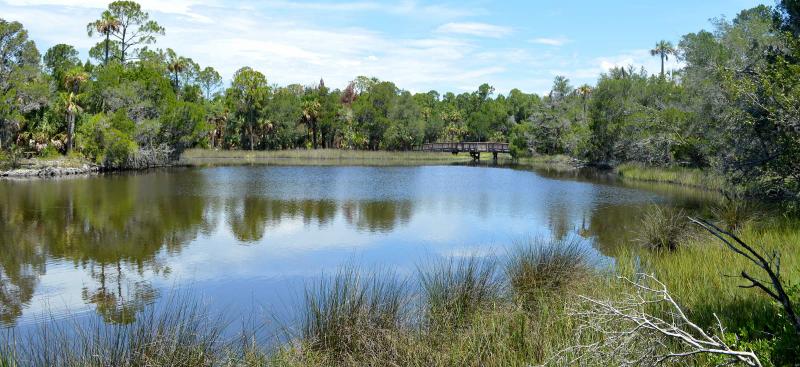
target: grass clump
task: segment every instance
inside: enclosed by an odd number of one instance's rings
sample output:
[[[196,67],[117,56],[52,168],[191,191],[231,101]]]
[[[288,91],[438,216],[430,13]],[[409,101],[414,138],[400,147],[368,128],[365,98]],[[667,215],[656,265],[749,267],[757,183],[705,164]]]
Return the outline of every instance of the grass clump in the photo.
[[[679,209],[657,205],[651,205],[645,213],[643,217],[639,231],[637,241],[644,247],[654,250],[667,250],[671,251],[675,250],[690,237],[691,230],[691,226],[686,213],[683,209]]]
[[[759,216],[757,212],[758,210],[753,202],[741,197],[736,197],[726,196],[726,198],[714,206],[711,210],[714,217],[726,231],[737,232],[748,224],[757,220]]]
[[[555,294],[568,292],[577,282],[587,277],[591,270],[591,265],[585,248],[578,237],[567,237],[559,240],[529,239],[522,243],[518,243],[510,255],[506,267],[506,275],[513,294],[524,307],[530,309],[540,297]]]
[[[501,284],[497,276],[495,259],[486,259],[475,257],[465,258],[452,259],[420,270],[420,280],[426,309],[425,318],[428,326],[435,330],[461,327],[480,309],[486,307],[500,298]]]
[[[391,274],[362,274],[354,267],[345,267],[331,278],[324,278],[315,286],[307,287],[306,291],[302,337],[305,347],[313,351],[320,352],[339,360],[347,359],[352,356],[381,349],[381,342],[402,326],[407,308],[408,296],[405,282],[399,280]]]

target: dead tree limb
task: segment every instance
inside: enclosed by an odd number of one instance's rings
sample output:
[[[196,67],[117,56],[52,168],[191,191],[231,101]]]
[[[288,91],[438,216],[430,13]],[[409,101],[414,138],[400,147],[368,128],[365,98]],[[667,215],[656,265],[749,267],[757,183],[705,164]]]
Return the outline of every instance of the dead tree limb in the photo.
[[[780,255],[777,251],[773,251],[768,255],[762,255],[765,250],[757,250],[743,241],[733,233],[726,231],[707,221],[701,219],[689,218],[702,227],[724,243],[728,248],[737,254],[745,258],[763,271],[770,280],[760,280],[743,270],[740,274],[741,277],[751,283],[739,286],[742,288],[757,288],[761,290],[781,305],[788,319],[792,324],[797,335],[800,336],[800,315],[798,315],[793,304],[784,287],[780,274]]]
[[[685,358],[703,354],[722,356],[725,360],[724,365],[740,363],[753,367],[763,366],[757,356],[751,351],[734,350],[722,340],[725,330],[717,317],[717,325],[720,334],[708,332],[690,320],[668,291],[666,286],[651,275],[637,273],[637,282],[623,277],[619,278],[633,287],[632,291],[627,293],[619,300],[598,300],[582,296],[582,304],[576,309],[570,311],[571,315],[579,320],[579,334],[595,336],[589,338],[592,342],[574,347],[561,353],[572,357],[560,360],[556,364],[576,365],[594,362],[611,363],[626,366],[659,365],[669,362],[686,362]]]

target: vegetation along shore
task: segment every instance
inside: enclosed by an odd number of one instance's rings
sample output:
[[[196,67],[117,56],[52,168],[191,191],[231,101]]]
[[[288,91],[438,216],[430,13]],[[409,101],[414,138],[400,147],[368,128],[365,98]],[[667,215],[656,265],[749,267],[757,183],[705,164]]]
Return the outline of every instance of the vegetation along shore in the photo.
[[[88,60],[80,60],[73,45],[56,44],[41,55],[22,23],[3,18],[0,31],[10,42],[2,43],[4,108],[0,116],[0,161],[14,161],[16,156],[50,156],[72,152],[109,170],[167,165],[188,148],[264,151],[304,148],[404,151],[429,142],[490,141],[511,143],[513,157],[564,155],[598,166],[615,166],[624,162],[651,167],[682,167],[710,172],[714,182],[689,184],[718,186],[722,183],[743,188],[748,195],[775,200],[798,200],[797,131],[791,127],[795,86],[796,22],[792,1],[786,0],[773,7],[761,6],[745,10],[732,20],[714,20],[715,29],[687,34],[676,44],[660,41],[651,52],[662,61],[672,56],[681,59],[683,68],[652,75],[634,67],[617,67],[602,74],[595,85],[573,86],[566,77],[556,76],[549,94],[527,94],[518,89],[499,95],[489,83],[470,93],[407,92],[392,82],[358,75],[347,86],[328,86],[322,79],[317,85],[271,85],[266,75],[251,67],[242,67],[226,87],[215,68],[202,65],[172,50],[149,47],[168,31],[133,1],[115,2],[87,26],[88,36],[98,40]],[[622,168],[625,177],[640,177],[643,169]]]

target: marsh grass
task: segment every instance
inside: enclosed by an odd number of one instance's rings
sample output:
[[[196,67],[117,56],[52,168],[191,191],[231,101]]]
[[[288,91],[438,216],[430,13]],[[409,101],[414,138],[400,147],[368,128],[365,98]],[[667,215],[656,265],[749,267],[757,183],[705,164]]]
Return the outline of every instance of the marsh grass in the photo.
[[[38,325],[36,330],[20,335],[8,334],[4,336],[0,353],[3,365],[38,366],[199,366],[217,364],[227,346],[221,335],[226,325],[221,319],[210,318],[198,302],[174,299],[163,309],[148,308],[134,323],[126,325],[106,325],[99,317],[87,322],[76,320],[50,320]]]
[[[725,230],[733,232],[737,232],[748,224],[755,222],[760,218],[759,209],[755,203],[747,199],[740,197],[729,197],[722,200],[711,208],[712,215],[718,221]]]
[[[650,205],[644,214],[638,232],[637,242],[644,247],[653,250],[665,250],[674,251],[682,244],[689,240],[694,229],[691,225],[686,212],[684,210],[660,205]]]
[[[394,166],[455,163],[471,161],[470,155],[466,154],[453,155],[449,153],[405,151],[373,151],[326,149],[307,150],[303,149],[291,150],[264,151],[214,150],[202,149],[189,149],[182,154],[179,163],[184,165],[195,166],[243,164],[242,165],[256,164],[275,165],[317,165],[321,166],[352,165],[385,166]]]
[[[759,278],[764,277],[759,269],[745,259],[729,250],[712,236],[699,235],[688,238],[673,252],[631,251],[618,255],[618,263],[627,265],[620,267],[622,273],[631,276],[632,263],[637,263],[638,271],[652,274],[664,283],[684,308],[690,318],[703,327],[713,328],[718,316],[729,332],[738,334],[741,343],[759,341],[775,348],[784,348],[787,339],[786,330],[791,330],[779,306],[758,289],[743,289],[738,286],[748,283],[738,276],[743,270]],[[737,235],[745,242],[767,253],[777,252],[781,254],[781,277],[785,280],[787,288],[800,290],[800,223],[794,219],[773,219],[768,221],[747,223],[740,228]],[[797,363],[800,358],[800,343],[790,343],[791,347],[780,352],[756,351],[776,354],[774,358],[784,357]],[[795,299],[799,298],[800,294],[795,293]]]
[[[406,282],[398,279],[393,273],[365,273],[354,267],[349,266],[339,270],[333,277],[323,277],[318,284],[306,288],[302,337],[306,347],[318,351],[322,351],[338,359],[345,359],[349,355],[380,349],[382,341],[403,326],[408,306],[408,292]]]
[[[616,170],[619,175],[625,179],[644,181],[670,183],[716,191],[720,191],[726,188],[726,181],[723,176],[710,171],[695,168],[673,167],[653,167],[647,166],[637,163],[626,163],[618,166]]]
[[[494,258],[466,257],[454,258],[420,268],[419,277],[425,305],[425,318],[427,326],[435,330],[461,327],[469,320],[475,312],[491,305],[499,300],[502,287],[497,271],[497,264]]]
[[[588,277],[592,270],[588,254],[579,237],[566,237],[562,239],[529,238],[525,241],[517,243],[509,255],[505,268],[506,276],[514,296],[526,309],[531,309],[542,304],[538,300],[544,297],[553,297],[567,293],[572,290],[576,283]]]

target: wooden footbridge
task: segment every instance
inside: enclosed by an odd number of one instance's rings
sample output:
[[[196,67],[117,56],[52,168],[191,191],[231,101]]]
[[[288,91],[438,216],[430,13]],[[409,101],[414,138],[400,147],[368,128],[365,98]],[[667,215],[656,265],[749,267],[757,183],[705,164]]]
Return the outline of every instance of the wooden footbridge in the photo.
[[[498,154],[501,153],[510,153],[509,144],[507,143],[479,142],[462,142],[454,143],[446,142],[444,143],[433,143],[423,144],[418,150],[426,152],[448,152],[453,154],[457,154],[461,152],[468,152],[474,160],[480,160],[480,153],[492,153],[494,160],[497,160]]]

